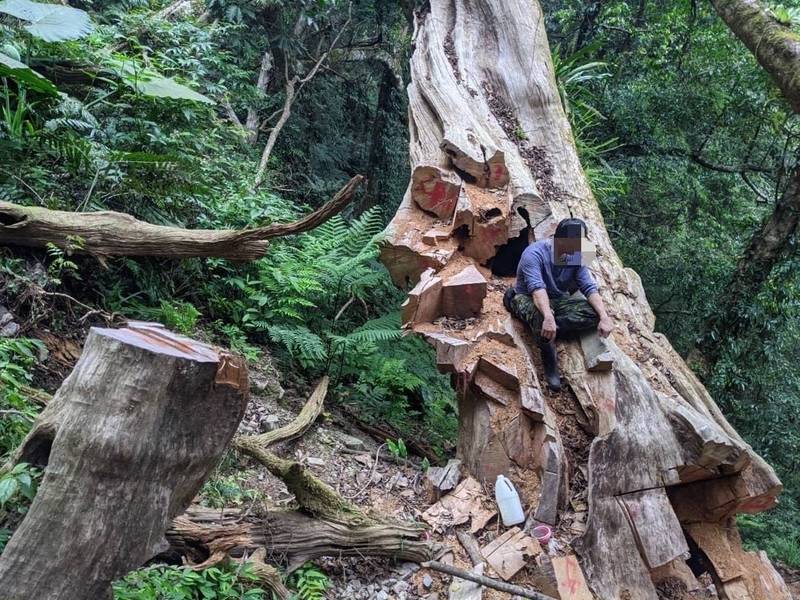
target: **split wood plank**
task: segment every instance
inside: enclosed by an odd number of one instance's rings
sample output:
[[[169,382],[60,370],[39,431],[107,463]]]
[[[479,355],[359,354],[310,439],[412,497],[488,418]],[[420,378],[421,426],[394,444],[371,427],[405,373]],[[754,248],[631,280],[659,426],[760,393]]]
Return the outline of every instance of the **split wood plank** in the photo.
[[[593,600],[594,598],[589,589],[585,580],[583,572],[575,555],[569,555],[565,556],[552,558],[552,563],[556,578],[559,593],[561,600]]]
[[[413,325],[419,323],[431,322],[441,314],[441,304],[442,278],[435,276],[433,268],[428,268],[421,274],[419,283],[409,292],[408,297],[402,306],[402,325]]]
[[[671,506],[665,490],[660,488],[626,494],[618,497],[624,508],[643,557],[651,569],[666,564],[688,552],[689,548],[682,531],[681,525]]]
[[[517,527],[513,527],[481,549],[481,553],[488,563],[504,580],[508,581],[520,570],[525,566],[527,560],[540,554],[542,550],[537,540],[529,536]]]

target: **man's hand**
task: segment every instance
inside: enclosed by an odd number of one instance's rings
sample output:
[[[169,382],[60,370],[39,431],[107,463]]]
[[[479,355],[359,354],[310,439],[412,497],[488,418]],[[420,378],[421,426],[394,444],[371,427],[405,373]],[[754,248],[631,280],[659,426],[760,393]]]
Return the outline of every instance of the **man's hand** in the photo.
[[[549,315],[544,318],[542,327],[541,332],[541,337],[549,342],[555,339],[557,331],[556,323],[554,317],[551,312]]]
[[[608,337],[610,335],[614,328],[613,322],[611,320],[608,316],[604,316],[604,317],[600,319],[597,330],[600,336],[604,338]]]

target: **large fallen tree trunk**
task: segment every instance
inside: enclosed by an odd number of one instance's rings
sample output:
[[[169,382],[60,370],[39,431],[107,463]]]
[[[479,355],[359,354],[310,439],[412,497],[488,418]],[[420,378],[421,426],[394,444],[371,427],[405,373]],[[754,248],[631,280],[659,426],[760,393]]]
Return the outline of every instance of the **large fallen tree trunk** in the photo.
[[[300,233],[311,230],[342,210],[352,199],[363,178],[359,175],[354,177],[325,205],[296,222],[242,230],[195,230],[149,224],[124,213],[109,211],[82,213],[59,211],[0,202],[0,244],[34,247],[45,247],[50,243],[63,248],[100,257],[119,256],[149,256],[173,258],[214,257],[241,261],[258,259],[267,253],[269,239]]]
[[[169,547],[164,537],[171,520],[185,510],[218,460],[242,418],[247,399],[247,373],[244,360],[154,326],[132,326],[125,329],[92,329],[77,365],[42,413],[15,458],[47,469],[31,508],[0,557],[0,597],[4,600],[94,600],[111,596],[110,583]]]
[[[490,487],[499,473],[507,474],[521,492],[529,517],[528,526],[540,521],[555,526],[557,540],[575,549],[593,593],[600,599],[656,600],[655,580],[682,575],[682,585],[696,583],[684,560],[691,548],[705,559],[721,593],[744,598],[789,598],[781,580],[764,556],[743,552],[731,517],[739,512],[757,512],[773,506],[782,487],[773,470],[740,438],[694,375],[663,335],[654,332],[655,321],[637,273],[624,267],[613,248],[579,161],[558,93],[541,8],[529,0],[431,0],[430,11],[417,14],[409,93],[411,180],[406,195],[388,230],[382,257],[397,285],[414,285],[403,311],[405,325],[425,337],[436,349],[439,369],[451,373],[459,395],[459,454],[472,475]],[[501,298],[529,241],[551,235],[557,222],[571,215],[585,219],[599,257],[592,267],[616,329],[602,356],[591,341],[558,341],[562,370],[569,389],[555,395],[541,386],[537,374],[539,359],[528,330],[503,309]],[[613,370],[595,371],[598,364],[611,362]]]

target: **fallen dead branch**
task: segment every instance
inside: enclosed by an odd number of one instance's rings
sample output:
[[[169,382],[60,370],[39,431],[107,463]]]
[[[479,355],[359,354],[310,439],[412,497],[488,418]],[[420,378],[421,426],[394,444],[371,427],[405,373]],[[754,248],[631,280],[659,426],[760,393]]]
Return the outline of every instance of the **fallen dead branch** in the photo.
[[[244,261],[263,257],[267,252],[269,239],[301,233],[313,229],[340,212],[353,198],[364,177],[357,174],[330,201],[317,210],[294,222],[241,230],[198,230],[155,225],[138,220],[127,214],[109,211],[78,213],[0,202],[0,244],[34,247],[45,247],[49,243],[77,252],[90,254],[98,257],[121,256],[151,256],[172,258],[213,257]]]
[[[518,596],[535,600],[555,600],[555,598],[505,582],[473,573],[438,561],[429,561],[421,563],[421,566],[456,577],[477,583],[484,586]]]

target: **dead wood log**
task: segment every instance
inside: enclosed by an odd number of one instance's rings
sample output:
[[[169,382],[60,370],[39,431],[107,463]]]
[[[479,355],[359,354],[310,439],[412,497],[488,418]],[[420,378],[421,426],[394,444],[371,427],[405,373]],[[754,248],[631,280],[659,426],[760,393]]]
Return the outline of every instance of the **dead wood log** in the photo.
[[[164,534],[172,518],[185,510],[220,457],[242,417],[247,399],[247,369],[243,360],[203,344],[154,327],[131,327],[117,330],[92,328],[80,359],[17,452],[16,459],[45,468],[44,479],[26,517],[0,557],[0,597],[5,600],[58,599],[89,600],[110,597],[110,583],[167,548]]]
[[[0,244],[34,247],[45,247],[49,242],[72,252],[85,253],[100,257],[119,256],[151,256],[172,258],[213,257],[242,261],[263,257],[267,252],[269,239],[300,233],[311,230],[342,210],[353,198],[356,190],[365,178],[359,175],[354,177],[326,204],[296,222],[241,230],[196,230],[150,224],[123,213],[108,211],[77,213],[0,202]]]
[[[324,556],[377,556],[421,563],[434,557],[440,552],[440,547],[422,540],[420,536],[422,531],[420,525],[384,522],[357,525],[311,516],[302,512],[289,510],[269,512],[260,516],[243,514],[237,509],[212,510],[195,507],[174,520],[167,536],[173,549],[198,561],[206,560],[209,556],[227,554],[233,556],[240,556],[264,547],[270,555],[284,555],[288,558],[289,570],[293,570],[307,561]]]
[[[637,273],[624,267],[614,250],[578,157],[557,90],[541,7],[530,0],[430,0],[430,11],[417,13],[409,90],[411,178],[404,198],[387,231],[382,257],[396,284],[407,288],[422,280],[446,282],[472,265],[488,282],[478,317],[455,329],[439,319],[442,292],[427,288],[414,291],[405,324],[437,347],[437,361],[451,376],[459,396],[459,455],[470,474],[490,488],[499,473],[511,476],[533,517],[556,526],[573,496],[570,486],[581,472],[581,503],[588,504],[587,532],[576,539],[556,528],[561,543],[572,543],[593,594],[602,600],[658,598],[650,572],[683,556],[687,546],[682,527],[689,522],[710,522],[772,507],[782,487],[773,470],[742,440],[666,338],[654,332],[655,320]],[[519,254],[503,250],[551,235],[557,221],[571,215],[584,219],[598,253],[592,269],[615,327],[604,362],[614,364],[611,371],[588,372],[579,341],[559,342],[566,392],[556,396],[541,387],[537,372],[538,357],[529,333],[502,308],[502,295],[517,264],[503,264]],[[458,187],[458,204],[449,212],[454,188]]]

